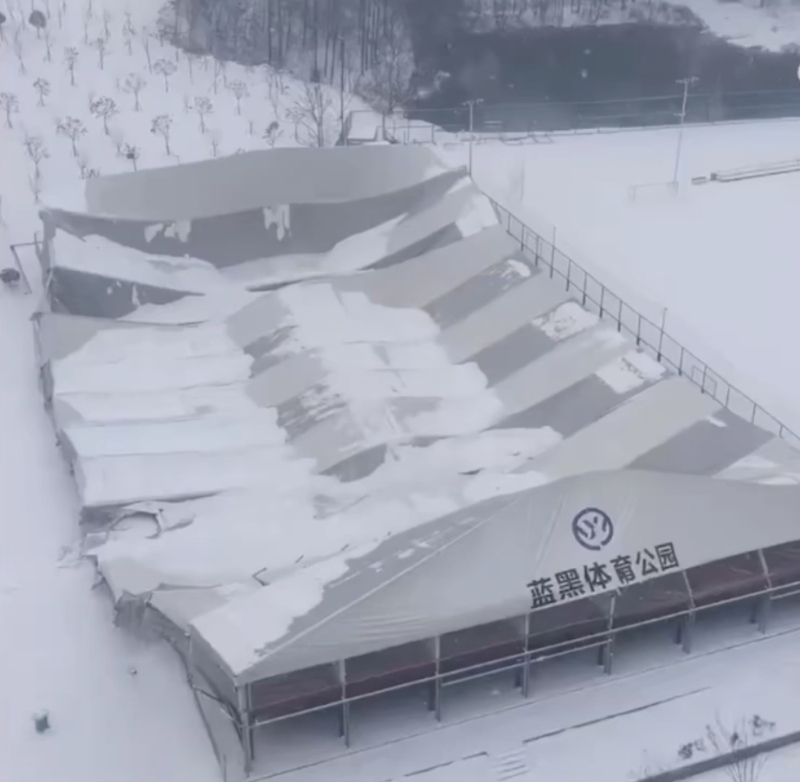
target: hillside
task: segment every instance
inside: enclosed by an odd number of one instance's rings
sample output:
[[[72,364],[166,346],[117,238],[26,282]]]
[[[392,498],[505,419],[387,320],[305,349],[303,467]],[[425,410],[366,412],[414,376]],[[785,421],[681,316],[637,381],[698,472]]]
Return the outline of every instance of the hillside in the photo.
[[[7,0],[0,58],[0,140],[4,153],[4,164],[0,170],[0,217],[12,241],[29,241],[38,224],[37,203],[46,194],[52,199],[64,199],[81,178],[277,146],[336,144],[341,129],[341,115],[363,104],[327,85],[302,83],[280,68],[247,67],[181,51],[169,43],[163,26],[157,24],[160,0],[77,4],[63,0],[43,4],[39,29],[29,23],[30,8]]]
[[[572,0],[545,0],[541,2],[530,0],[460,0],[460,16],[466,29],[472,32],[484,32],[517,28],[568,27],[631,23],[703,26],[711,33],[743,46],[759,46],[776,52],[790,45],[800,46],[800,5],[792,0]]]

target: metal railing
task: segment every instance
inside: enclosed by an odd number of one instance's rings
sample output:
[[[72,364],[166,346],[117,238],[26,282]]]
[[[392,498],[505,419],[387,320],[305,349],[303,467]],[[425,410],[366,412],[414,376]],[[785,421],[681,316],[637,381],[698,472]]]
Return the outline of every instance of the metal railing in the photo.
[[[556,102],[532,100],[525,103],[496,104],[486,102],[473,106],[472,113],[467,105],[435,108],[410,108],[402,115],[388,115],[383,120],[387,136],[400,140],[436,143],[438,137],[465,132],[473,132],[488,135],[565,133],[605,129],[633,129],[645,127],[661,127],[679,124],[682,113],[683,93],[660,96],[578,102]],[[685,123],[706,124],[784,118],[800,118],[800,87],[796,89],[742,92],[689,93],[686,104]],[[367,110],[354,110],[350,115],[350,123],[361,113]]]
[[[654,323],[625,302],[573,260],[529,227],[507,209],[488,196],[506,230],[519,244],[535,265],[545,270],[551,278],[563,280],[568,292],[574,292],[583,307],[603,320],[613,323],[618,331],[630,337],[641,350],[678,375],[688,379],[723,406],[751,423],[775,434],[795,447],[800,449],[800,437],[752,399],[723,378],[698,357],[666,333],[663,324]]]

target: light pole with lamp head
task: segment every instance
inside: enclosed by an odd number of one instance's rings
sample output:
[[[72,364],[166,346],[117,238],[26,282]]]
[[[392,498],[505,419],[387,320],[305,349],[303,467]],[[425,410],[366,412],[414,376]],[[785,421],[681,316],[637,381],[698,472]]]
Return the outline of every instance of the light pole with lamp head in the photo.
[[[473,147],[472,149],[473,142],[474,120],[474,108],[475,106],[483,103],[483,99],[472,99],[465,101],[462,105],[469,107],[469,132],[470,136],[469,141],[469,164],[468,168],[470,176],[472,175],[473,161]]]
[[[681,111],[679,115],[680,121],[678,139],[672,185],[674,192],[678,192],[678,179],[684,127],[688,98],[688,94],[690,85],[695,83],[698,79],[697,77],[687,77],[676,81],[677,84],[682,84],[684,88]]]

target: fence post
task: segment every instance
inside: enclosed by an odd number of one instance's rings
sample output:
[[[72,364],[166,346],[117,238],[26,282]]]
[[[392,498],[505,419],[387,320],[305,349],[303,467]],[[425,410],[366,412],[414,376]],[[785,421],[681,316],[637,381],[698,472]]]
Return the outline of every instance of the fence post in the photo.
[[[602,320],[604,312],[604,306],[605,286],[601,284],[600,310],[599,316]]]
[[[678,367],[678,372],[679,376],[683,376],[683,364],[685,349],[682,345],[680,351]]]
[[[536,262],[536,266],[538,267],[541,257],[540,249],[541,237],[536,233],[536,246],[535,250]]]
[[[705,389],[705,385],[708,367],[704,363],[703,368],[704,366],[701,381],[701,392],[706,394]]]
[[[622,311],[623,303],[621,299],[619,299],[618,317],[617,318],[618,332],[622,332]]]
[[[566,289],[568,293],[570,289],[571,279],[571,275],[572,261],[568,257],[568,265],[566,281]]]
[[[554,275],[555,248],[555,244],[551,244],[551,250],[550,273],[551,279]]]

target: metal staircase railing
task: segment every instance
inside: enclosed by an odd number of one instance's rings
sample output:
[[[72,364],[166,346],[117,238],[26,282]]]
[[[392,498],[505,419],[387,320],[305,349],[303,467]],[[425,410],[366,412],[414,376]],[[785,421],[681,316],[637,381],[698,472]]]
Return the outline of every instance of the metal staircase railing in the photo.
[[[521,248],[537,266],[548,272],[551,278],[559,278],[565,282],[567,291],[573,291],[585,309],[616,325],[618,331],[629,336],[640,349],[677,374],[688,379],[726,408],[739,416],[787,441],[800,450],[800,437],[752,399],[723,378],[689,350],[665,333],[663,326],[655,323],[627,304],[578,264],[529,227],[507,209],[488,196],[507,232],[520,243]]]

